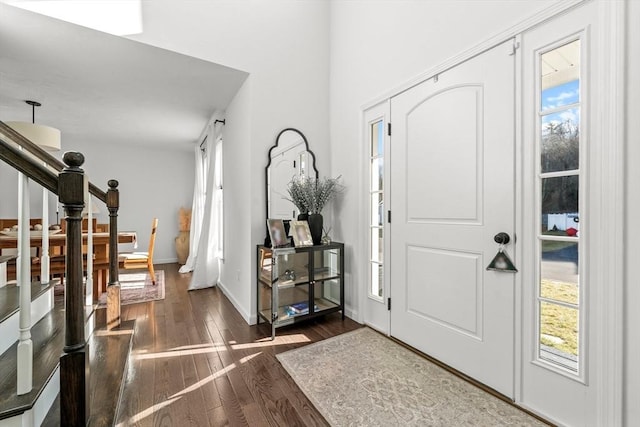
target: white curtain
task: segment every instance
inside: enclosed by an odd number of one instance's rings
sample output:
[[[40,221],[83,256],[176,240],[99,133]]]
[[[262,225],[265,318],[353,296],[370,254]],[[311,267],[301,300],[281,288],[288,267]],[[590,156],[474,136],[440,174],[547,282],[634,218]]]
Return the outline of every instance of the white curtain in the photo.
[[[205,174],[205,163],[207,160],[203,155],[204,153],[200,145],[196,144],[194,148],[195,158],[195,169],[194,192],[192,207],[192,212],[190,230],[190,237],[189,254],[185,264],[179,268],[179,273],[187,273],[193,271],[195,267],[202,226],[206,195]],[[206,138],[204,142],[205,144],[209,138]]]
[[[206,149],[207,157],[205,165],[206,169],[205,175],[206,179],[205,183],[206,193],[202,225],[192,278],[189,286],[189,290],[205,288],[214,286],[218,283],[220,269],[219,264],[221,252],[220,247],[221,226],[220,213],[218,209],[221,186],[219,170],[222,165],[216,160],[221,154],[220,146],[221,142],[219,136],[215,134],[215,138],[208,139]]]

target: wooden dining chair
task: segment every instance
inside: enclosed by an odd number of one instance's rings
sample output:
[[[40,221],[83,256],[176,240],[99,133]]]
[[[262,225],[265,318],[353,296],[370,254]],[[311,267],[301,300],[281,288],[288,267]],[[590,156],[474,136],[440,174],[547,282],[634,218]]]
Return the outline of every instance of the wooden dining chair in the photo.
[[[153,256],[156,234],[158,223],[158,218],[153,218],[152,225],[151,234],[149,243],[148,252],[129,252],[119,253],[119,267],[122,269],[142,269],[144,268],[148,269],[153,285],[157,284],[153,264]]]

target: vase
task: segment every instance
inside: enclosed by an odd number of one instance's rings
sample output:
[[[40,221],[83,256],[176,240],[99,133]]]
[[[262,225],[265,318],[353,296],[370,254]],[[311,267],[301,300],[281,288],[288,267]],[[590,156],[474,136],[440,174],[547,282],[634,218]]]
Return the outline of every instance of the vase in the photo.
[[[322,240],[323,222],[323,218],[321,214],[317,213],[312,213],[314,214],[309,214],[308,221],[309,226],[314,245],[320,245]]]
[[[189,254],[189,249],[190,231],[180,231],[179,236],[175,238],[175,243],[177,256],[179,264],[183,265],[185,264]]]
[[[307,213],[300,213],[297,218],[297,220],[302,221],[308,221],[309,214]]]

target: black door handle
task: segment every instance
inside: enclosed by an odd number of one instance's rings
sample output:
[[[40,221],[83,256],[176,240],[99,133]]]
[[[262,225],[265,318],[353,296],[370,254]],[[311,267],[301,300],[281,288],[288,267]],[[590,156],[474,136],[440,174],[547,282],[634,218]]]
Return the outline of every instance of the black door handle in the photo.
[[[504,232],[499,232],[501,233],[497,233],[494,237],[494,241],[499,244],[504,245],[508,244],[510,241],[510,235]]]

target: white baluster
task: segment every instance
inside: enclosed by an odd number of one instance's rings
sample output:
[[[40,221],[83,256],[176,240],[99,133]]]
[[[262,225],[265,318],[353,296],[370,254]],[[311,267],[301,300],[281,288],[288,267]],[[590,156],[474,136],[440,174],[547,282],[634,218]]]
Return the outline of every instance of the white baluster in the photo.
[[[17,395],[27,394],[32,390],[33,376],[33,346],[30,333],[31,325],[31,277],[30,240],[29,181],[25,174],[19,173],[19,200],[18,225],[19,229],[18,236],[18,257],[17,264],[18,281],[20,288],[19,337],[19,341],[17,349]]]
[[[86,208],[88,212],[88,227],[87,250],[87,272],[85,296],[85,304],[90,306],[93,302],[93,214],[92,199],[89,194],[85,194],[86,204]]]
[[[48,215],[49,191],[45,188],[43,188],[43,192],[42,223],[41,222],[42,227],[41,270],[41,283],[44,285],[49,283],[50,279],[50,267],[49,244],[49,222]]]

